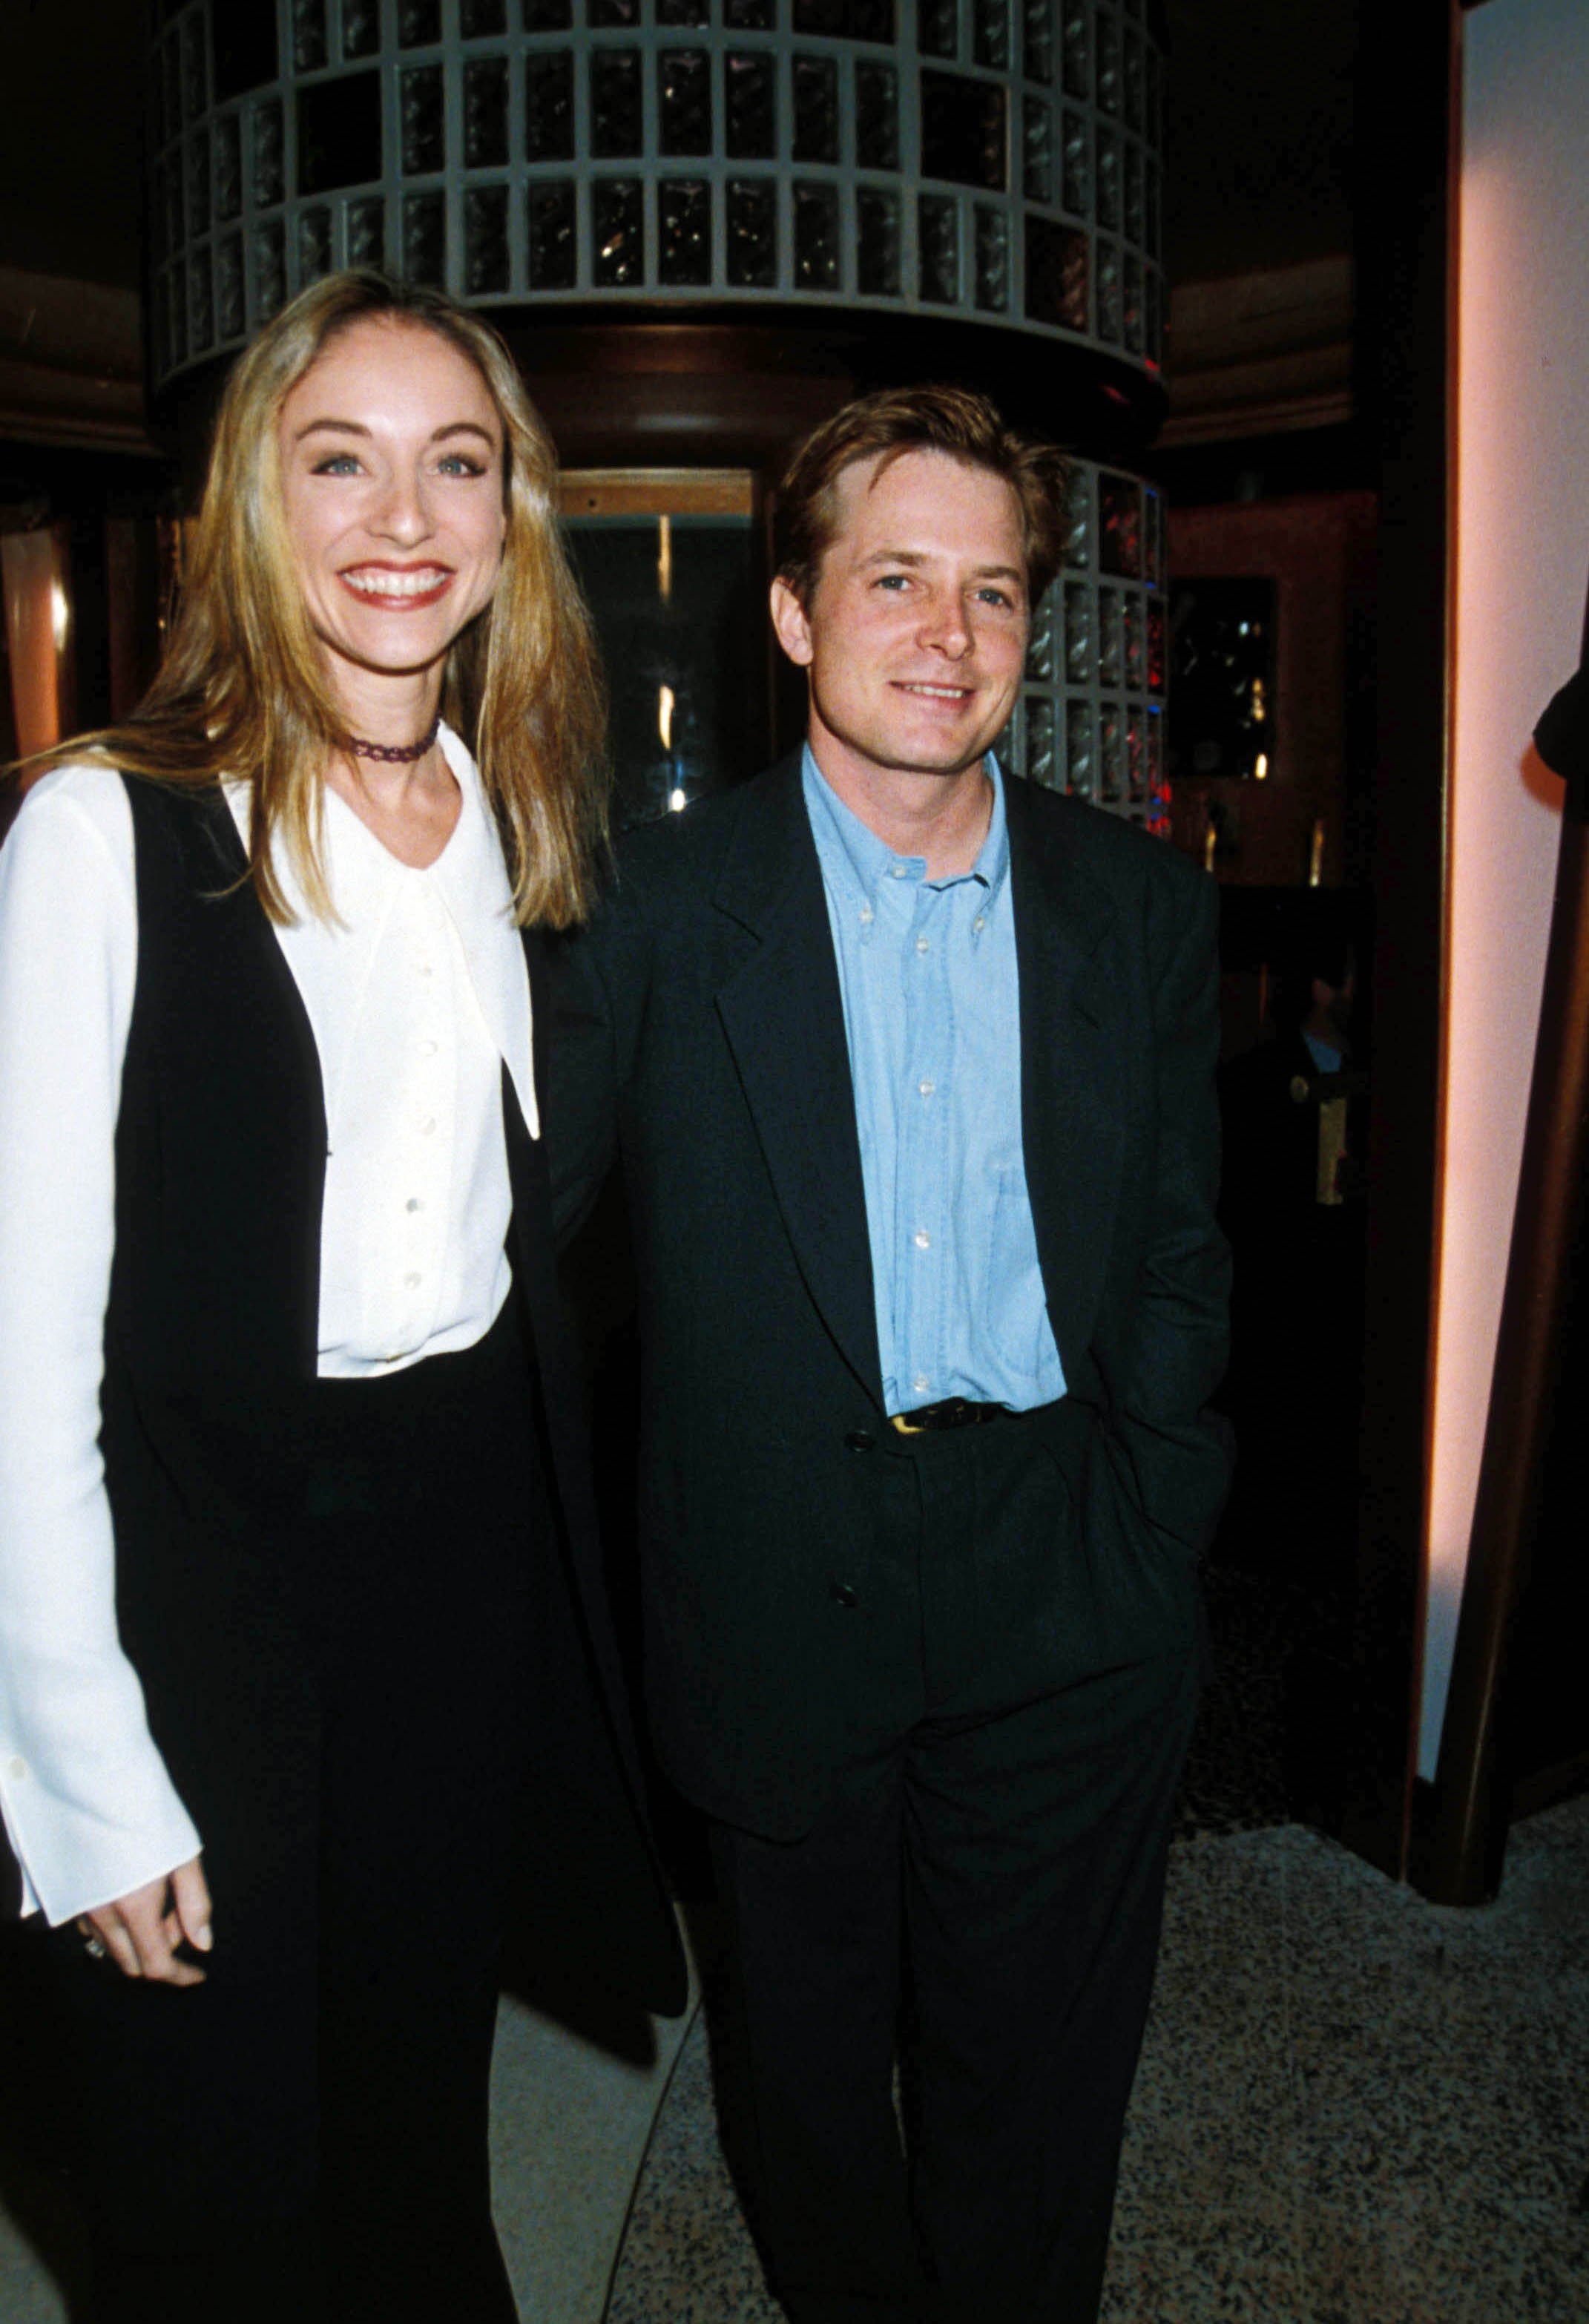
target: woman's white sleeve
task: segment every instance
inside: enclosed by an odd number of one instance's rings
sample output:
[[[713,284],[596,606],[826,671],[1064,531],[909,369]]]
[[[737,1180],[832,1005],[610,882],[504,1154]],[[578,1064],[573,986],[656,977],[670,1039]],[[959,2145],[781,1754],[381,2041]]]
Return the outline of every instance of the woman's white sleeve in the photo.
[[[24,800],[0,855],[0,1812],[23,1876],[23,1904],[58,1923],[157,1878],[198,1852],[199,1840],[149,1732],[141,1684],[117,1638],[114,1538],[98,1442],[104,1333],[114,1240],[115,1124],[136,969],[137,927],[131,816],[121,779],[108,770],[76,767],[44,777]]]

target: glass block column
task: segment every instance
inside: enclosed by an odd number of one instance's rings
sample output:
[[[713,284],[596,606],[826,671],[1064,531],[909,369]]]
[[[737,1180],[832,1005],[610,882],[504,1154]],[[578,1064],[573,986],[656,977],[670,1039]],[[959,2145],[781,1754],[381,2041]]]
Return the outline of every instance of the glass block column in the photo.
[[[1064,566],[1036,610],[1018,709],[998,746],[999,755],[1038,784],[1080,797],[1162,834],[1169,828],[1164,724],[1168,650],[1164,511],[1159,491],[1134,475],[1076,458],[1071,468]]]
[[[886,330],[898,317],[930,318],[976,333],[1025,339],[1059,392],[1068,358],[1086,350],[1149,379],[1159,370],[1163,303],[1160,259],[1161,58],[1141,0],[158,0],[152,56],[150,353],[155,392],[235,349],[301,285],[342,264],[373,264],[520,319],[540,309],[644,320],[730,311],[791,324],[844,314],[846,331]],[[1150,825],[1163,821],[1164,593],[1159,499],[1139,478],[1079,458],[1068,566],[1040,610],[1022,702],[1006,744],[1011,764]]]
[[[333,267],[365,262],[436,282],[481,305],[731,299],[739,306],[866,308],[997,324],[1053,344],[1083,342],[1150,372],[1159,364],[1162,305],[1159,234],[1162,63],[1140,0],[161,0],[152,79],[152,368],[157,389],[190,364],[237,345],[303,282]]]

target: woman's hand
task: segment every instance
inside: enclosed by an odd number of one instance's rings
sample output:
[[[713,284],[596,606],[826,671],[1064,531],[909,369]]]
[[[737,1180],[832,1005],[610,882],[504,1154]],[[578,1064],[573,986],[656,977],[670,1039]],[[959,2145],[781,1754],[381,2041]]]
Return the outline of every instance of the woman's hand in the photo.
[[[187,1987],[205,1981],[204,1970],[177,1957],[176,1947],[183,1941],[204,1953],[211,1950],[210,1897],[197,1857],[121,1898],[78,1917],[77,1925],[93,1950],[97,1943],[124,1975]]]

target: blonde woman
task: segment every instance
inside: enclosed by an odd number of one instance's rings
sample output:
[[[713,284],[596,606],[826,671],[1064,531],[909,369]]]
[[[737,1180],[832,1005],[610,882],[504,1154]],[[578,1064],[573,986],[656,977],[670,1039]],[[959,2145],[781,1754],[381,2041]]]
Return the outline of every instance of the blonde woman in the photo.
[[[624,1956],[653,2004],[679,1999],[674,1935],[638,1820],[567,1365],[557,1335],[538,1124],[536,928],[580,916],[602,825],[601,690],[589,628],[554,530],[552,449],[495,335],[440,296],[348,273],[307,290],[239,360],[223,401],[180,617],[157,684],[127,724],[63,748],[24,800],[0,865],[0,1799],[24,1898],[52,1926],[108,2314],[505,2324],[515,2313],[490,2218],[485,2099],[511,1842],[538,1843],[529,1890],[554,1917],[569,1835],[601,1828]]]

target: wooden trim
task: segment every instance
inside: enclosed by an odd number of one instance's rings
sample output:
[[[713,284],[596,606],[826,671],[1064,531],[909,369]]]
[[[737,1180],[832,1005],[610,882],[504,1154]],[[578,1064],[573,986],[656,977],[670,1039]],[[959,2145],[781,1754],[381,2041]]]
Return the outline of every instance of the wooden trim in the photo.
[[[558,480],[559,513],[564,517],[726,516],[751,519],[756,512],[758,481],[754,472],[739,469],[646,468],[586,468],[565,470]]]

